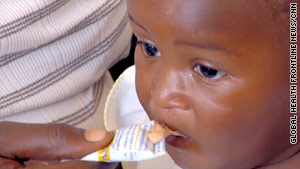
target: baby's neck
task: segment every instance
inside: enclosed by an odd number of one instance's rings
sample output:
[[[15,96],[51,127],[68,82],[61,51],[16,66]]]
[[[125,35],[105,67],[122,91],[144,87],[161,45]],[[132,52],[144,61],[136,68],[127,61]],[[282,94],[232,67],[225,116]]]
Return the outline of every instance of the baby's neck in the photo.
[[[295,168],[299,168],[300,166],[300,144],[297,144],[281,154],[266,164],[261,167],[257,168],[260,169],[280,169]]]

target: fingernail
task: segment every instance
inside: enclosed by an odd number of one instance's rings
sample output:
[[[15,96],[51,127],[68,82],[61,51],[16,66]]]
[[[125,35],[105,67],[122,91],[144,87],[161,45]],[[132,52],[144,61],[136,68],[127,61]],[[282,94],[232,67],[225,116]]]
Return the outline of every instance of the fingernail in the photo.
[[[107,132],[108,131],[102,130],[97,129],[95,130],[87,130],[84,132],[84,136],[87,141],[94,142],[102,141],[106,138]]]
[[[39,165],[42,165],[45,166],[50,164],[47,162],[40,162]]]

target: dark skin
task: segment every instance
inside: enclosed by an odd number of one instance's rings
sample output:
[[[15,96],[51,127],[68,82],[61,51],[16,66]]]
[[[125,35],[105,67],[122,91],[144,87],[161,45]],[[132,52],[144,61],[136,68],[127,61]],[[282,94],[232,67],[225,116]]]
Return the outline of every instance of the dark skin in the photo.
[[[115,169],[118,163],[104,164],[106,163],[88,162],[80,161],[79,159],[88,154],[94,152],[107,146],[112,141],[112,136],[110,133],[106,133],[104,139],[100,141],[91,141],[87,140],[84,134],[84,130],[66,125],[58,124],[27,124],[8,122],[0,122],[0,168],[3,169],[63,169]],[[60,163],[60,159],[69,159],[69,162]]]
[[[297,168],[300,164],[300,158],[297,153],[300,149],[300,144],[290,145],[289,98],[289,16],[284,13],[289,3],[282,3],[285,7],[277,9],[279,1],[271,1],[249,0],[245,1],[199,0],[128,0],[128,11],[132,27],[139,41],[135,54],[135,60],[137,72],[136,77],[137,93],[142,104],[150,118],[178,131],[187,137],[168,136],[167,141],[167,150],[169,154],[178,165],[185,169],[213,169],[288,168]]]

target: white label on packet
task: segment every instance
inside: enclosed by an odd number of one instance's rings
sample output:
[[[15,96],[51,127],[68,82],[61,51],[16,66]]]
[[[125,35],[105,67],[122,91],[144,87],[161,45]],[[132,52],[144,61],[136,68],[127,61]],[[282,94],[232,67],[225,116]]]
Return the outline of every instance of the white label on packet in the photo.
[[[155,122],[152,121],[144,124],[134,125],[130,127],[126,128],[122,128],[115,131],[114,139],[110,145],[106,148],[93,153],[86,156],[81,159],[87,161],[115,162],[120,161],[140,161],[154,158],[166,154],[165,147],[165,140],[162,141],[156,144],[151,143],[147,136],[147,132],[152,131]]]

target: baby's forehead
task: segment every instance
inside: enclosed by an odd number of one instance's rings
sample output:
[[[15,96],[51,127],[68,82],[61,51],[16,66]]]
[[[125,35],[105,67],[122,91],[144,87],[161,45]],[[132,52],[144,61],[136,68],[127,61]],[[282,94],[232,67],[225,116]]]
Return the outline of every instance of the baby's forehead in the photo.
[[[221,0],[161,0],[129,0],[129,9],[130,13],[135,13],[131,10],[140,10],[139,15],[143,15],[147,17],[146,19],[142,18],[139,20],[149,20],[149,24],[165,25],[169,24],[176,28],[181,28],[183,27],[191,32],[198,33],[205,32],[206,34],[210,32],[215,33],[218,31],[226,32],[228,30],[236,29],[236,33],[240,33],[239,28],[241,31],[245,28],[249,28],[254,30],[260,27],[261,31],[268,30],[276,31],[274,30],[279,29],[284,25],[277,23],[280,23],[284,17],[288,17],[288,8],[289,3],[284,2],[284,0],[230,0],[225,1]]]
[[[223,13],[228,14],[227,16],[233,15],[237,16],[237,11],[241,15],[246,15],[262,17],[260,15],[264,14],[264,15],[268,14],[274,16],[279,16],[284,14],[288,14],[289,8],[289,3],[286,2],[286,0],[225,0],[184,0],[186,1],[178,0],[128,0],[132,5],[132,3],[136,4],[140,3],[145,5],[139,5],[144,9],[153,9],[151,10],[145,10],[145,12],[149,12],[153,14],[157,13],[166,15],[175,16],[181,16],[186,19],[213,16],[209,14],[219,14]],[[156,18],[160,20],[160,17]]]
[[[245,27],[251,25],[259,25],[259,23],[268,25],[268,22],[270,22],[267,17],[263,17],[266,15],[265,8],[266,3],[254,3],[257,2],[262,2],[257,0],[240,1],[206,0],[162,0],[158,2],[157,0],[129,0],[134,3],[129,3],[129,10],[131,14],[133,14],[132,10],[138,10],[140,11],[138,15],[143,15],[147,18],[142,18],[138,20],[147,20],[152,25],[156,23],[159,25],[164,25],[168,24],[174,27],[184,28],[196,33],[200,31],[211,30],[211,27],[215,27],[216,30],[225,31],[228,29],[232,29],[233,26],[241,27]],[[130,6],[134,6],[133,8]]]
[[[290,5],[279,0],[229,0],[225,1],[221,0],[160,0],[129,0],[129,12],[149,33],[148,37],[152,37],[155,43],[159,42],[167,43],[166,38],[170,42],[175,42],[179,40],[193,42],[203,46],[211,42],[221,46],[225,49],[247,51],[243,49],[252,47],[248,45],[257,45],[261,43],[267,44],[282,43],[288,30],[288,19],[282,20],[283,16],[288,17],[284,5]],[[273,17],[282,16],[276,20]],[[284,13],[278,16],[277,12]],[[276,9],[281,9],[281,11],[276,11]],[[276,48],[276,50],[281,50],[281,48]],[[200,43],[205,41],[204,45]],[[243,41],[243,47],[241,43]]]

